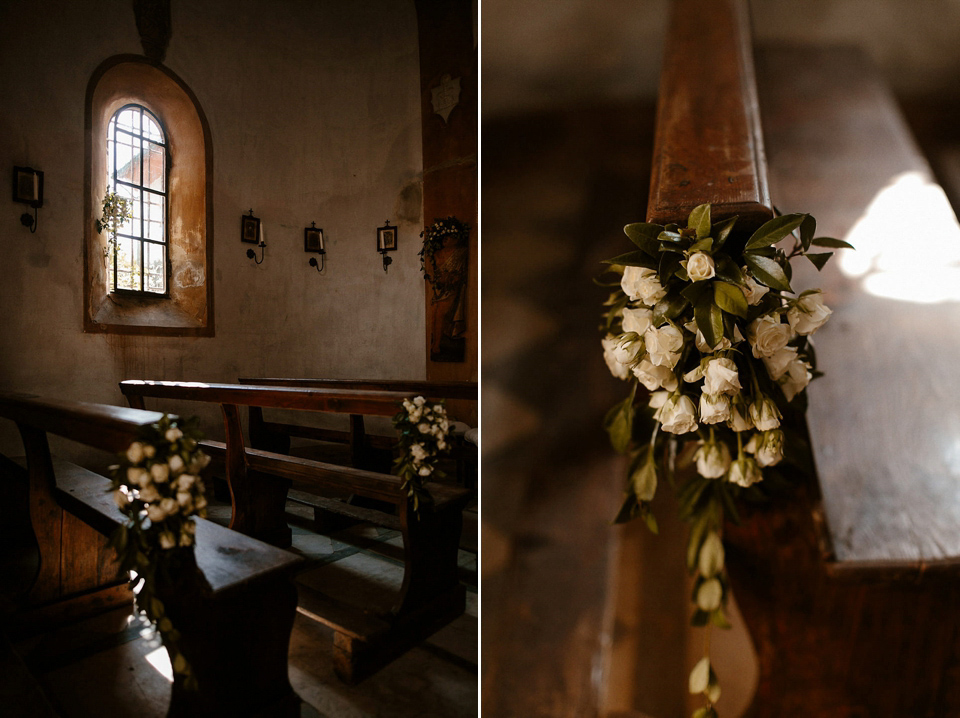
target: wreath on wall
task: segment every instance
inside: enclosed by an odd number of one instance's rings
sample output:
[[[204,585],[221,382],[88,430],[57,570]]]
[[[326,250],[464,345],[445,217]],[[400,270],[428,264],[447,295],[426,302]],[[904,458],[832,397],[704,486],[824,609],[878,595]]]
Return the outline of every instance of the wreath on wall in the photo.
[[[464,246],[469,242],[470,226],[453,216],[442,219],[437,219],[419,234],[423,240],[423,245],[419,253],[421,270],[424,274],[425,279],[431,282],[435,298],[441,297],[456,289],[462,280],[459,272],[451,272],[439,271],[436,265],[435,254],[445,246],[445,240],[450,239],[449,245],[458,246]],[[433,274],[427,272],[428,266]]]

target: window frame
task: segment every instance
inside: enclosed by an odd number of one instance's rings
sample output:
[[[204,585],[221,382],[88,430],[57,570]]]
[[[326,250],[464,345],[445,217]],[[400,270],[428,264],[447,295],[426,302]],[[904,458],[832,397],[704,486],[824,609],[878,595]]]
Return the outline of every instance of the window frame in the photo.
[[[169,218],[170,206],[169,180],[172,161],[167,130],[160,118],[146,106],[137,102],[128,102],[115,111],[107,124],[107,150],[109,158],[111,142],[113,148],[112,152],[113,166],[108,168],[108,188],[116,193],[118,183],[140,192],[140,236],[118,233],[118,236],[140,244],[140,289],[130,289],[117,286],[118,280],[117,251],[112,252],[113,280],[109,292],[117,295],[161,300],[170,298],[170,284],[172,273]],[[117,135],[120,131],[140,142],[139,185],[117,178]],[[145,141],[163,147],[164,152],[162,192],[147,187],[144,183],[144,162],[143,145]],[[146,290],[145,243],[163,246],[164,260],[164,292]],[[145,234],[144,192],[163,197],[163,240],[148,239]],[[137,134],[119,127],[118,119],[122,113],[131,109],[137,109],[139,117],[139,129]],[[148,116],[160,130],[161,141],[153,140],[144,133],[144,113]]]

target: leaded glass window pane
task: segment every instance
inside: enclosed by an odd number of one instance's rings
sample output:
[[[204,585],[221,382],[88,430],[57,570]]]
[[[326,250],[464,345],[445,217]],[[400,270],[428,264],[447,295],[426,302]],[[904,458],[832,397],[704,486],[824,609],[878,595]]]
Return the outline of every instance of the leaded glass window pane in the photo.
[[[107,145],[108,188],[131,201],[133,217],[125,222],[118,232],[116,251],[110,263],[113,289],[159,295],[167,294],[168,261],[167,244],[167,172],[168,160],[166,140],[161,123],[150,111],[139,105],[127,105],[119,110],[109,122]]]

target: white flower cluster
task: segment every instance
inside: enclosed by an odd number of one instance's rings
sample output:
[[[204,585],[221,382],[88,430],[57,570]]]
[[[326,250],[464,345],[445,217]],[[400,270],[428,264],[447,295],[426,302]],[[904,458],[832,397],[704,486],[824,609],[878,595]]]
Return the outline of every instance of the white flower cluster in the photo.
[[[399,419],[394,422],[401,431],[401,459],[405,459],[419,477],[426,478],[434,473],[436,461],[439,453],[448,450],[448,433],[451,426],[443,404],[428,405],[424,397],[418,396],[413,399],[404,399],[402,403],[405,412],[398,415]]]
[[[207,502],[200,473],[209,462],[209,457],[197,449],[195,441],[185,437],[180,428],[171,426],[162,430],[162,439],[156,442],[134,441],[125,453],[125,471],[117,473],[114,499],[118,507],[134,520],[134,524],[143,528],[145,519],[149,519],[150,527],[146,532],[154,536],[160,548],[165,550],[194,545],[195,523],[187,517],[194,515],[204,515]]]
[[[722,478],[747,487],[763,478],[759,468],[777,464],[783,458],[783,436],[776,399],[762,392],[754,372],[763,370],[789,403],[812,379],[811,365],[803,358],[793,340],[815,333],[828,319],[832,311],[824,305],[820,290],[805,292],[796,298],[764,302],[765,311],[745,326],[746,338],[735,323],[732,337],[723,335],[716,346],[708,346],[695,321],[655,320],[654,306],[667,295],[654,269],[627,266],[620,285],[628,301],[619,313],[621,333],[606,335],[602,340],[605,361],[613,376],[623,379],[635,378],[652,393],[648,404],[655,410],[654,417],[665,432],[680,435],[711,427],[710,438],[701,440],[695,457],[699,474],[707,478]],[[715,277],[714,259],[704,252],[694,252],[682,263],[691,283]],[[733,461],[729,447],[713,438],[712,426],[724,425],[734,432],[754,432]],[[744,266],[741,288],[748,307],[757,307],[770,289],[758,283]]]

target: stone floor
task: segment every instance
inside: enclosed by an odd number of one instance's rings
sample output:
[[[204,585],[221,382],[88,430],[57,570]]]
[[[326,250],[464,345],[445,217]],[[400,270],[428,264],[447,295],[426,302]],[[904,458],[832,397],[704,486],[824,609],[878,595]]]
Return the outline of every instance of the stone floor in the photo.
[[[294,626],[289,653],[289,676],[294,689],[303,700],[301,716],[346,718],[427,716],[440,718],[478,715],[478,637],[477,553],[460,551],[461,577],[467,587],[467,613],[357,686],[344,685],[334,674],[331,656],[332,630],[298,613]],[[39,682],[56,712],[65,718],[121,717],[160,718],[166,714],[169,700],[170,667],[166,652],[147,627],[121,610],[15,644]],[[305,511],[289,504],[294,549],[311,559],[311,566],[297,578],[305,584],[322,582],[325,591],[344,593],[360,598],[398,589],[402,580],[402,539],[398,532],[361,523],[327,537],[313,532],[297,516]],[[209,518],[221,522],[229,520],[229,507],[213,506]],[[467,522],[476,527],[475,509],[468,509]]]

